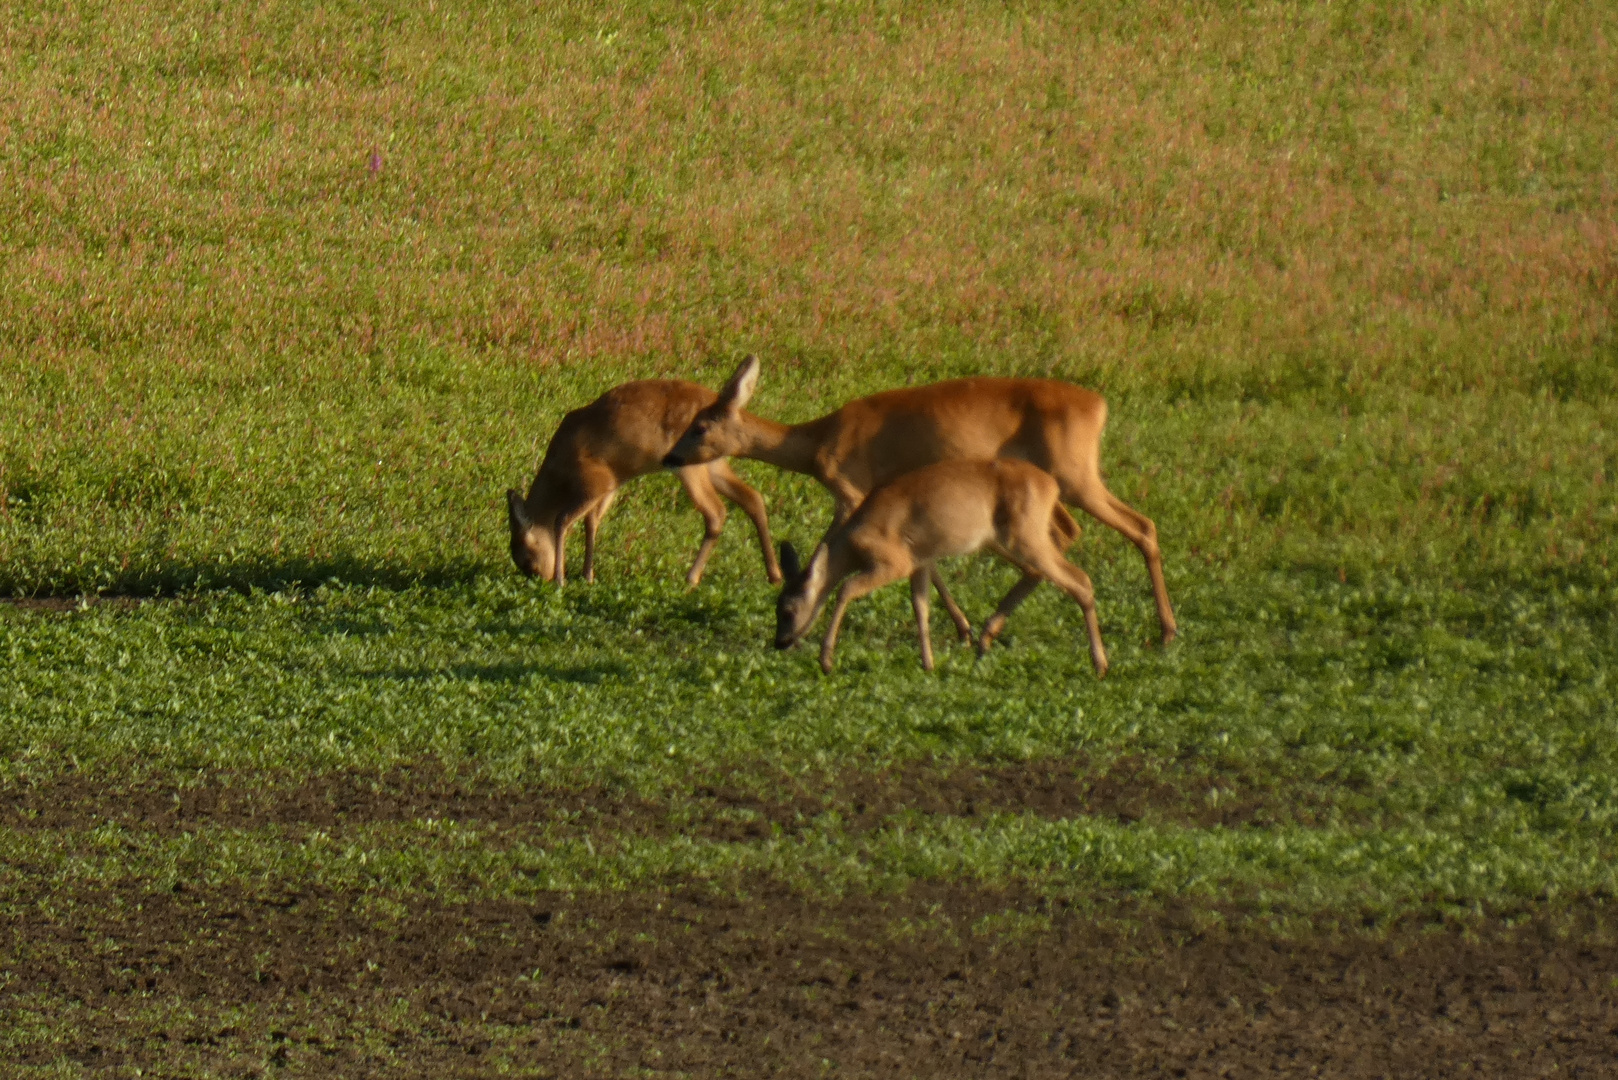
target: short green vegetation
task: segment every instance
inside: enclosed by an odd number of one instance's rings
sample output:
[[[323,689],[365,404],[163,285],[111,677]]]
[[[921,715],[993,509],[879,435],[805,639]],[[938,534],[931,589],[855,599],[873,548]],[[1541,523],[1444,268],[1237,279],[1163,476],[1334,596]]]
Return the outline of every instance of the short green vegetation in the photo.
[[[1610,896],[1618,884],[1618,496],[1618,9],[1606,4],[915,5],[811,4],[62,5],[0,2],[0,596],[0,707],[0,783],[288,790],[343,772],[386,785],[399,768],[445,771],[468,792],[590,792],[654,805],[657,827],[626,832],[558,810],[519,822],[407,813],[402,820],[219,822],[162,834],[113,813],[0,827],[0,897],[87,895],[114,882],[272,890],[305,882],[392,900],[709,883],[732,893],[774,882],[813,894],[902,889],[913,880],[1026,885],[1077,902],[1122,895],[1335,919],[1339,913],[1501,909]],[[554,589],[519,578],[507,558],[502,489],[525,484],[562,412],[631,377],[687,377],[716,386],[744,351],[765,364],[755,412],[799,421],[864,392],[969,373],[1052,375],[1099,389],[1112,405],[1103,465],[1113,491],[1157,521],[1183,638],[1157,649],[1146,577],[1135,549],[1091,519],[1072,555],[1095,578],[1112,673],[1092,677],[1078,609],[1051,590],[1025,604],[990,657],[944,647],[935,677],[919,671],[906,591],[897,585],[852,610],[831,678],[803,650],[772,652],[773,597],[739,513],[700,589],[680,580],[702,527],[668,476],[629,487],[604,525],[597,584]],[[902,797],[865,816],[839,794],[861,778],[1054,764],[1076,785],[1129,770],[1133,807],[939,809]],[[805,479],[740,464],[769,500],[775,532],[805,548],[826,525],[830,500]],[[1015,573],[987,557],[946,568],[969,615],[981,623]],[[703,793],[742,791],[768,812],[750,821]],[[811,810],[768,811],[787,791],[816,796]]]
[[[128,779],[168,778],[181,787],[348,769],[372,774],[431,758],[492,786],[596,784],[681,805],[684,793],[717,782],[765,793],[777,781],[813,786],[839,771],[903,767],[907,763],[1081,758],[1098,775],[1120,760],[1139,761],[1196,807],[1262,792],[1278,830],[1183,829],[1179,801],[1133,824],[1003,818],[887,823],[876,837],[845,838],[834,808],[788,842],[693,847],[677,835],[597,863],[575,843],[538,880],[633,882],[658,873],[819,875],[836,883],[893,882],[895,875],[1028,875],[1063,883],[1101,881],[1168,893],[1307,887],[1305,894],[1398,904],[1435,896],[1459,904],[1611,887],[1618,742],[1610,721],[1611,591],[1595,584],[1340,583],[1326,574],[1173,574],[1188,635],[1165,654],[1150,645],[1149,601],[1132,550],[1116,542],[1098,577],[1117,667],[1104,682],[1089,675],[1078,616],[1054,594],[1036,599],[997,652],[977,663],[966,649],[945,651],[937,676],[919,671],[901,589],[860,608],[838,673],[823,678],[808,652],[768,652],[770,594],[737,542],[727,572],[691,595],[666,580],[636,578],[556,593],[504,575],[456,586],[322,587],[306,593],[211,594],[124,610],[108,605],[57,615],[12,612],[5,621],[4,748],[15,781],[36,783],[66,767]],[[174,858],[206,876],[204,853],[305,838],[235,836],[177,850],[112,844],[114,856],[83,865],[165,877]],[[475,859],[482,888],[530,889],[535,877],[507,844],[543,839],[448,832],[456,847],[492,845]],[[988,563],[964,573],[963,604],[982,612],[1012,575]],[[375,882],[405,883],[430,870],[409,860]],[[259,852],[252,857],[295,877],[308,863]],[[65,856],[90,834],[67,833],[46,847]],[[342,842],[387,846],[386,834]],[[413,851],[438,834],[398,842]]]

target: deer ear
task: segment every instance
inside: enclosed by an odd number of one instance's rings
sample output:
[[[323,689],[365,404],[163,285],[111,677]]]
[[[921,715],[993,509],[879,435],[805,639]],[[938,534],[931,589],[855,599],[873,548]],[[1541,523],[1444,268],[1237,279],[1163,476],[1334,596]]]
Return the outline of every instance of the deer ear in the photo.
[[[532,521],[527,512],[526,506],[519,492],[513,489],[507,489],[508,509],[508,520],[513,532],[527,532],[533,527]]]
[[[720,392],[719,401],[728,410],[735,411],[744,408],[750,400],[756,388],[759,372],[759,362],[756,356],[750,354],[740,364]]]
[[[779,560],[784,578],[788,581],[795,580],[801,573],[800,557],[791,542],[783,541],[779,546]]]
[[[828,572],[829,562],[829,549],[823,542],[813,553],[806,569],[805,574],[806,587],[809,592],[816,593],[823,587]]]

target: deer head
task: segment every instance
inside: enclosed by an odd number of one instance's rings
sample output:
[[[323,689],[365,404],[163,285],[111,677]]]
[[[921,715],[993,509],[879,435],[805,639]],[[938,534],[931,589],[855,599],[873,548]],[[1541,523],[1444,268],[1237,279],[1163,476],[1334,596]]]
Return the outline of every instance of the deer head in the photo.
[[[510,532],[510,550],[514,563],[524,575],[550,581],[554,576],[554,539],[551,530],[536,526],[530,516],[525,502],[518,491],[508,488],[508,524]]]

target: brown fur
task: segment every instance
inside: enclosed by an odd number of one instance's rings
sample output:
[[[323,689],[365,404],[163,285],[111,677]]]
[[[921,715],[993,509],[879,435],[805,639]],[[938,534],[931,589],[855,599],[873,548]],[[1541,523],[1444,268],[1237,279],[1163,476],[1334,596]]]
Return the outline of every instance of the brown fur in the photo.
[[[989,548],[1024,571],[1024,576],[1004,598],[978,641],[979,654],[988,648],[1008,617],[1040,581],[1050,580],[1070,595],[1084,611],[1093,664],[1099,676],[1107,670],[1090,579],[1061,554],[1080,530],[1060,501],[1058,484],[1050,475],[1024,461],[1011,459],[986,461],[944,461],[910,472],[873,491],[843,525],[834,525],[801,572],[794,551],[782,549],[788,580],[779,597],[776,646],[785,649],[805,633],[833,588],[841,583],[821,651],[821,668],[830,673],[838,629],[849,602],[889,583],[909,576],[924,670],[934,669],[928,622],[927,584],[936,559]]]
[[[646,380],[619,385],[588,405],[567,413],[552,438],[526,498],[513,489],[507,492],[512,558],[523,573],[565,583],[565,540],[571,526],[583,517],[586,537],[585,580],[594,581],[594,549],[598,525],[623,482],[662,469],[664,457],[697,413],[718,397],[705,387],[677,380]],[[781,581],[762,496],[742,480],[722,457],[676,470],[680,481],[705,521],[705,535],[686,581],[697,585],[727,516],[722,496],[740,506],[757,528],[769,581]]]
[[[1060,498],[1122,533],[1141,551],[1150,576],[1164,643],[1173,639],[1177,630],[1164,579],[1155,523],[1111,494],[1102,480],[1099,464],[1100,443],[1108,412],[1103,397],[1075,385],[1047,379],[971,378],[883,392],[850,402],[829,415],[795,426],[780,424],[742,411],[757,381],[758,360],[748,356],[712,404],[701,409],[666,460],[671,465],[691,465],[730,456],[753,458],[814,477],[831,491],[837,504],[835,521],[845,521],[872,490],[904,474],[942,460],[1022,459],[1050,474],[1059,485]]]

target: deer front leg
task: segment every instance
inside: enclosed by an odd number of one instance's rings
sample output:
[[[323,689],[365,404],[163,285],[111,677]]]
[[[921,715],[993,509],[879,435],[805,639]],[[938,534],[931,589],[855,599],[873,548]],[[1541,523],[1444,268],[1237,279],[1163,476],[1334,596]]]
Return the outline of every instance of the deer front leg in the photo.
[[[587,582],[593,583],[595,579],[594,572],[594,560],[596,533],[599,526],[616,497],[617,489],[613,489],[601,497],[591,508],[585,516],[586,552],[584,574]]]
[[[565,585],[565,544],[567,534],[575,523],[586,513],[584,507],[559,514],[556,519],[553,531],[555,552],[554,583],[559,589]]]
[[[558,589],[565,585],[565,539],[568,528],[571,523],[566,514],[558,515],[553,528],[553,547],[554,559],[552,580]]]
[[[586,519],[586,580],[593,580],[593,560],[594,538],[596,527],[616,494],[617,484],[611,473],[604,470],[582,470],[571,486],[574,497],[557,515],[552,526],[555,559],[553,580],[558,588],[565,586],[565,544],[567,533],[581,517]]]
[[[585,547],[584,578],[587,583],[594,583],[595,579],[594,570],[594,563],[597,531],[602,515],[598,512],[593,510],[584,517]]]
[[[830,674],[834,667],[833,656],[840,625],[849,603],[902,576],[890,570],[875,569],[856,574],[845,581],[839,590],[821,649],[820,664],[824,673]]]
[[[929,615],[929,572],[927,568],[918,568],[910,577],[912,603],[917,625],[918,638],[923,670],[931,673],[934,669],[934,660],[930,640]]]
[[[765,501],[758,491],[744,482],[727,463],[721,460],[709,466],[710,477],[719,493],[743,509],[754,525],[762,551],[767,577],[771,584],[780,584],[783,579],[769,529]]]
[[[707,563],[720,538],[727,513],[707,466],[695,466],[682,469],[677,474],[691,500],[703,518],[705,527],[704,536],[687,577],[688,586],[695,587],[700,581]]]

